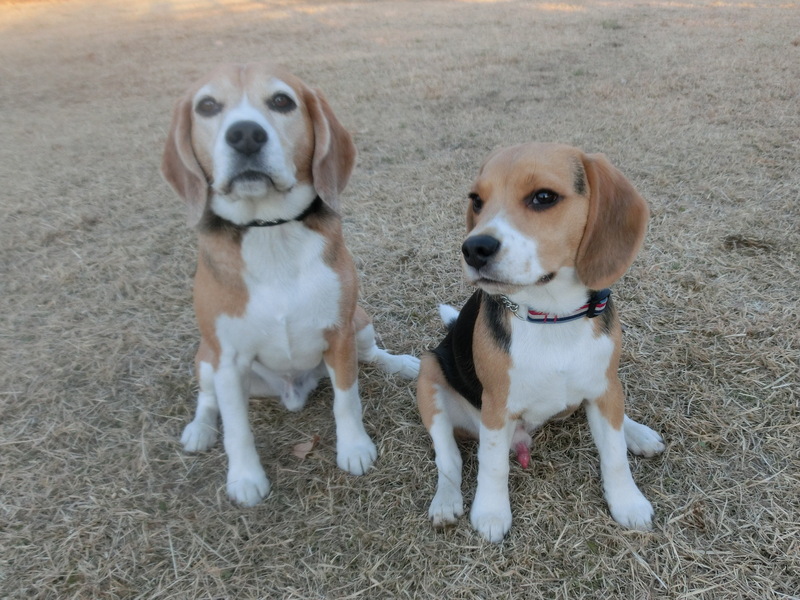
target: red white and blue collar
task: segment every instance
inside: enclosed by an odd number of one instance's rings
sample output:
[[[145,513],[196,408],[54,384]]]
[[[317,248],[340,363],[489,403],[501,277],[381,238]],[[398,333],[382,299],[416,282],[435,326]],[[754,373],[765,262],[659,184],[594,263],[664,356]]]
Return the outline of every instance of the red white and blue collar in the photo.
[[[585,317],[590,318],[596,317],[604,312],[608,304],[611,294],[611,290],[607,288],[605,289],[591,292],[587,303],[577,309],[572,313],[565,315],[558,315],[537,311],[529,307],[521,311],[519,304],[513,302],[506,296],[502,295],[498,297],[501,304],[511,311],[513,315],[520,319],[531,323],[548,324],[556,324],[565,323]]]

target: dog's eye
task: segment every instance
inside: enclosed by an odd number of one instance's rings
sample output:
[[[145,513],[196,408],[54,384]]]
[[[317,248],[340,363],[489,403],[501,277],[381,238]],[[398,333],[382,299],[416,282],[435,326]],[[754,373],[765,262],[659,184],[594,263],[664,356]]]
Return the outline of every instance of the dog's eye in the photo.
[[[268,100],[267,104],[269,108],[278,112],[286,113],[296,109],[296,104],[293,99],[286,94],[282,93],[277,93]]]
[[[471,202],[472,209],[474,213],[479,213],[482,208],[484,203],[482,199],[475,193],[472,193],[468,196]]]
[[[204,97],[196,104],[195,110],[198,114],[204,117],[212,117],[219,113],[224,106],[212,97]]]
[[[535,210],[543,210],[551,207],[557,203],[560,199],[560,196],[556,193],[550,190],[538,190],[526,198],[525,203],[531,208]]]

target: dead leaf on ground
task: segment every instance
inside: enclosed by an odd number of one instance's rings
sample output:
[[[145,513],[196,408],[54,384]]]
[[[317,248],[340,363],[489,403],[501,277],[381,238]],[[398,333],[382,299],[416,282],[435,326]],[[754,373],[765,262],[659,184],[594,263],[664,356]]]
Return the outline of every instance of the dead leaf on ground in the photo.
[[[309,441],[297,444],[293,447],[292,454],[303,461],[317,446],[320,440],[320,435],[315,434]]]

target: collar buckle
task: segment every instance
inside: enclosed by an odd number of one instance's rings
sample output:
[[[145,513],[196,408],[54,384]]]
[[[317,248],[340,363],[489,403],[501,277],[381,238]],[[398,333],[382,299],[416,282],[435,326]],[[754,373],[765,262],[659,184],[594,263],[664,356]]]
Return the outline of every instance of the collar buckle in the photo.
[[[516,317],[521,320],[525,321],[527,319],[519,315],[519,305],[511,300],[511,299],[504,295],[499,295],[498,299],[503,306],[510,311]]]

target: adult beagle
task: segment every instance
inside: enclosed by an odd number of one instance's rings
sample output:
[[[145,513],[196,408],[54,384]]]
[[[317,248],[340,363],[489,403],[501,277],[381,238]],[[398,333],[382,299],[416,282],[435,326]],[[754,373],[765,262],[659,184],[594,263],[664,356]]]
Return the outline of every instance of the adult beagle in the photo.
[[[621,277],[633,260],[643,240],[649,212],[646,203],[617,169],[602,155],[588,155],[565,145],[531,143],[502,149],[491,154],[484,163],[468,197],[467,236],[462,247],[465,278],[478,289],[459,313],[447,305],[439,308],[449,330],[441,344],[422,359],[417,395],[421,416],[433,442],[439,482],[428,513],[436,527],[454,523],[464,512],[461,488],[462,459],[453,432],[463,432],[479,438],[477,490],[470,512],[472,526],[488,541],[501,541],[512,523],[508,489],[509,449],[515,450],[523,466],[528,466],[531,431],[552,418],[564,417],[583,404],[599,454],[604,490],[613,518],[628,528],[649,529],[654,510],[632,480],[625,449],[648,457],[664,449],[660,435],[624,415],[624,392],[617,374],[620,351],[621,327],[607,287]]]
[[[248,418],[248,396],[279,396],[288,410],[299,411],[323,374],[332,379],[338,467],[357,475],[365,473],[377,456],[376,447],[364,429],[357,379],[358,360],[372,362],[389,372],[412,378],[418,373],[419,360],[411,356],[394,356],[377,347],[369,316],[357,305],[358,285],[354,263],[343,239],[338,197],[348,181],[357,154],[350,135],[337,120],[324,97],[281,68],[260,64],[221,66],[193,85],[176,104],[162,162],[163,176],[188,204],[190,224],[197,227],[199,252],[194,285],[194,303],[201,339],[195,362],[200,386],[195,419],[185,427],[181,440],[187,452],[207,451],[216,441],[219,414],[224,427],[224,445],[228,458],[227,492],[231,499],[242,505],[254,505],[267,496],[271,487],[257,454]]]

